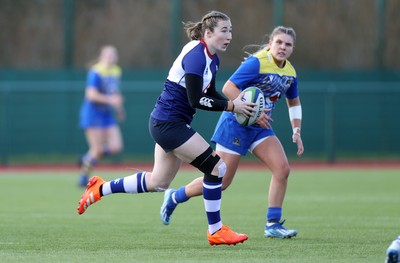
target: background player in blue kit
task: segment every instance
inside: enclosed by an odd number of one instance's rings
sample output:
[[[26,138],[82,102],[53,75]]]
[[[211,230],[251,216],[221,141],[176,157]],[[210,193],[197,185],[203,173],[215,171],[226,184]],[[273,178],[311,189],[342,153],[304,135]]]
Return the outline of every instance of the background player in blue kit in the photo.
[[[139,193],[160,191],[165,191],[173,180],[183,162],[189,163],[200,170],[204,175],[202,186],[201,185],[208,222],[207,238],[210,245],[235,244],[247,240],[247,235],[234,232],[227,226],[223,226],[220,214],[220,210],[222,191],[222,179],[226,170],[226,165],[210,146],[190,125],[197,108],[212,111],[227,111],[240,113],[250,116],[254,111],[252,107],[256,104],[242,101],[243,93],[233,100],[229,101],[217,92],[215,87],[216,75],[219,65],[218,51],[225,51],[230,43],[232,36],[232,25],[229,17],[221,12],[213,11],[204,16],[200,22],[194,23],[190,22],[185,24],[186,32],[191,41],[183,47],[181,52],[174,62],[170,70],[162,92],[158,98],[149,120],[149,130],[156,143],[155,148],[155,162],[152,172],[139,172],[133,175],[107,182],[96,176],[91,178],[86,189],[79,202],[78,213],[83,214],[89,206],[99,200],[103,196],[115,193]]]
[[[116,112],[118,119],[122,121],[125,117],[123,105],[123,97],[119,89],[121,73],[121,68],[117,65],[118,59],[118,54],[117,49],[113,46],[104,46],[101,50],[98,60],[90,69],[87,76],[87,83],[85,93],[85,97],[80,112],[80,127],[85,130],[85,135],[89,148],[88,152],[80,159],[81,169],[81,174],[79,182],[80,186],[86,186],[91,169],[102,156],[120,153],[123,148],[123,142],[119,126],[115,116]]]
[[[228,98],[233,99],[237,97],[241,91],[248,87],[255,86],[263,90],[266,106],[266,112],[258,122],[251,126],[241,126],[236,120],[233,113],[227,112],[222,113],[211,141],[216,142],[216,152],[223,159],[227,166],[227,170],[223,180],[223,189],[227,188],[231,183],[238,167],[240,159],[249,151],[260,160],[271,170],[272,174],[269,190],[269,202],[267,214],[267,223],[264,230],[265,237],[289,238],[297,235],[297,231],[285,229],[281,220],[283,200],[285,196],[290,168],[285,152],[279,140],[276,136],[270,124],[272,111],[274,109],[276,100],[285,95],[289,110],[289,114],[293,131],[293,142],[297,144],[297,155],[302,156],[304,149],[300,134],[302,113],[297,84],[297,76],[294,68],[288,60],[293,51],[296,38],[295,31],[291,28],[280,26],[274,29],[270,36],[269,42],[244,61],[223,87],[223,92]],[[202,178],[197,178],[189,184],[178,189],[168,189],[165,193],[164,202],[161,208],[161,217],[164,224],[169,224],[172,213],[178,204],[187,201],[190,197],[201,195]]]

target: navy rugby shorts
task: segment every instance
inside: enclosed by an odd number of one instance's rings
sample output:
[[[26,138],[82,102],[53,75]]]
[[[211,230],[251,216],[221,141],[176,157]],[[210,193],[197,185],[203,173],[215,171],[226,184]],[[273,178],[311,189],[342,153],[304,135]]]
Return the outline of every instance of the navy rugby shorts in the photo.
[[[149,130],[151,135],[155,142],[161,146],[166,152],[170,152],[183,144],[193,136],[196,132],[191,126],[182,120],[166,121],[154,119],[153,117],[149,117]]]

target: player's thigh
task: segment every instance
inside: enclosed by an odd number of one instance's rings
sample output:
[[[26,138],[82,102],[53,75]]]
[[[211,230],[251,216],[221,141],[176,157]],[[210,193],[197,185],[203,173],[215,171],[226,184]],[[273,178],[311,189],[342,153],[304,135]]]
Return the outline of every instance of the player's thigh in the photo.
[[[279,140],[276,136],[270,136],[264,140],[253,149],[253,154],[265,164],[269,167],[273,174],[284,173],[284,174],[288,172],[289,166],[287,158],[283,147]]]
[[[174,155],[183,161],[187,163],[191,163],[194,160],[200,155],[207,150],[210,146],[206,140],[199,134],[196,132],[193,136],[189,138],[186,142],[172,151]]]
[[[159,187],[167,189],[176,175],[181,165],[182,161],[171,152],[165,152],[162,147],[157,144],[155,146],[154,154],[155,160],[151,177],[150,182],[147,182],[151,188]]]

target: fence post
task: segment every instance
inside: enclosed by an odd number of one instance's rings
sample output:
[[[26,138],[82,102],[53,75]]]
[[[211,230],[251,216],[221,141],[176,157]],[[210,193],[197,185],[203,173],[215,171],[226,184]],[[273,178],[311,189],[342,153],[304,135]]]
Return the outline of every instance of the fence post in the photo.
[[[3,165],[7,165],[8,163],[8,139],[7,141],[8,133],[8,127],[7,122],[9,117],[8,116],[8,103],[9,97],[8,95],[10,91],[8,84],[3,85],[5,86],[0,86],[0,140],[0,164]]]
[[[64,0],[63,5],[63,26],[64,34],[63,41],[64,45],[63,58],[63,64],[64,68],[72,68],[74,63],[73,57],[74,53],[73,51],[74,49],[73,42],[74,44],[74,1],[76,0]]]
[[[283,1],[285,0],[274,0],[273,3],[273,20],[274,26],[277,26],[282,25],[283,19]]]
[[[332,84],[327,87],[326,97],[325,112],[325,142],[327,158],[328,161],[333,163],[336,159],[335,136],[336,132],[335,131],[336,126],[335,123],[335,106],[336,88],[335,84]]]
[[[376,57],[376,65],[378,69],[380,69],[384,68],[384,64],[385,44],[385,33],[386,25],[385,21],[386,17],[386,0],[376,0],[376,11],[377,19],[376,23],[377,27],[377,34],[376,53],[375,51]]]
[[[174,57],[178,55],[181,47],[181,27],[182,13],[181,8],[182,10],[182,6],[181,0],[170,0],[172,1],[171,6],[171,15],[170,19],[171,23],[171,47],[172,57]]]

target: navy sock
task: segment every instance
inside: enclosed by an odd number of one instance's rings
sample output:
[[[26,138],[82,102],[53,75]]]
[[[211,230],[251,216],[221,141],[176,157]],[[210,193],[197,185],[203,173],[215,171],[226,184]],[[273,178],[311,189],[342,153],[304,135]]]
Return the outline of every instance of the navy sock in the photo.
[[[219,230],[222,226],[222,222],[220,214],[220,210],[222,195],[222,178],[215,176],[205,174],[203,181],[203,198],[206,210],[210,234],[212,234]]]
[[[118,193],[130,193],[134,194],[139,193],[143,193],[147,192],[147,187],[145,177],[146,179],[146,172],[138,172],[138,173],[122,178],[120,178],[107,182],[104,183],[101,188],[101,195],[106,195]]]

